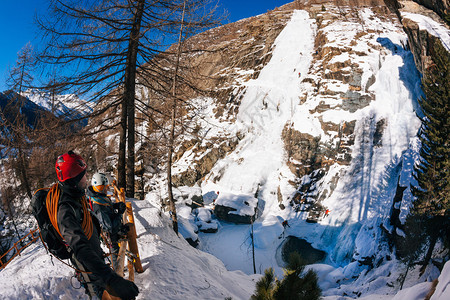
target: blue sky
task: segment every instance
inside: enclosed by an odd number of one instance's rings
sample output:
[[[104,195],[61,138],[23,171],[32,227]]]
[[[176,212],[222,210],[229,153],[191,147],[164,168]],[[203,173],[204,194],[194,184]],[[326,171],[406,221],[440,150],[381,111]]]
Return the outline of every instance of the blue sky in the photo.
[[[4,91],[6,87],[4,83],[9,65],[13,66],[16,60],[18,51],[29,42],[36,44],[39,40],[37,31],[33,22],[33,18],[36,12],[44,12],[46,8],[46,0],[0,0],[0,91]],[[263,13],[274,8],[293,1],[294,0],[220,0],[221,6],[229,12],[228,22],[233,22],[245,18]]]

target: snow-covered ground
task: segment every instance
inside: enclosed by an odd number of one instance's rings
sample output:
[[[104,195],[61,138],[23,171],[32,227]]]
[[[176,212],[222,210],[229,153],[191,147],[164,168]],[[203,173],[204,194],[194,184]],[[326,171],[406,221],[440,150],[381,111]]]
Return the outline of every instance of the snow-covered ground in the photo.
[[[213,299],[222,300],[229,296],[236,300],[248,300],[254,291],[256,282],[260,275],[247,275],[240,271],[229,271],[229,269],[239,269],[239,259],[233,264],[224,264],[218,258],[192,247],[181,237],[177,237],[172,230],[170,220],[165,216],[160,214],[160,210],[148,201],[132,201],[138,238],[138,245],[144,272],[140,274],[135,274],[135,281],[140,290],[139,299],[165,300],[170,299],[194,300],[199,299],[211,300]],[[10,300],[40,299],[45,300],[60,299],[67,300],[88,298],[73,275],[74,271],[59,261],[50,257],[39,240],[26,249],[4,269],[0,271],[0,283],[1,299]],[[246,244],[242,244],[240,249],[235,249],[235,240],[242,240],[248,231],[248,225],[238,225],[224,224],[222,228],[223,236],[211,234],[216,240],[212,245],[223,255],[219,258],[226,261],[242,252],[247,252]],[[405,288],[394,297],[392,294],[370,294],[359,299],[368,299],[420,300],[428,293],[431,283],[425,282]],[[337,279],[344,279],[345,274],[342,268],[336,269],[329,265],[322,264],[311,266],[318,272],[320,285],[324,290],[324,295],[335,284]],[[441,275],[432,300],[449,300],[450,264],[448,261]],[[340,296],[326,296],[324,300],[353,299],[355,295],[344,297]],[[372,280],[371,284],[385,285],[385,278],[381,276],[380,282]],[[354,287],[368,284],[359,281]],[[276,264],[272,256],[265,257]],[[380,269],[379,273],[383,274],[385,270]],[[256,259],[263,259],[260,255]]]

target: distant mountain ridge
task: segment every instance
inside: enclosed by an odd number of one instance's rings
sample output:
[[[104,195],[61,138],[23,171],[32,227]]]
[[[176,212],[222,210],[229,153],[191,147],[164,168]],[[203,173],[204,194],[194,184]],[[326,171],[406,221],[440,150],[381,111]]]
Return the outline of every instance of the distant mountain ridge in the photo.
[[[37,105],[52,113],[56,116],[61,117],[72,119],[80,118],[92,112],[93,111],[92,104],[86,101],[82,100],[75,95],[71,94],[63,95],[54,95],[53,106],[52,103],[52,96],[48,93],[41,93],[34,90],[29,90],[21,94]]]
[[[4,93],[0,92],[0,108],[8,121],[13,122],[14,120],[19,114],[23,116],[28,127],[33,128],[37,125],[38,120],[42,117],[48,114],[48,111],[27,98],[16,93],[11,91],[5,91]]]
[[[12,91],[6,91],[4,92],[0,92],[0,107],[5,116],[9,121],[13,121],[19,115],[23,116],[28,127],[33,129],[38,123],[40,118],[44,117],[48,117],[52,115],[58,118],[62,118],[66,120],[77,119],[81,119],[93,111],[92,106],[87,102],[78,98],[73,95],[55,95],[55,102],[52,109],[51,99],[50,95],[33,91],[29,91],[25,92],[20,95]],[[87,123],[87,119],[85,119],[80,121],[80,125],[85,126]]]

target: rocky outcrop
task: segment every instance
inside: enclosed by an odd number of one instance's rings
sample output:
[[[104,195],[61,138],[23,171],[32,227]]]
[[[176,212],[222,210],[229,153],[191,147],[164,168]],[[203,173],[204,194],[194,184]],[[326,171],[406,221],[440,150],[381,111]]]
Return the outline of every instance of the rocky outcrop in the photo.
[[[384,0],[296,0],[280,7],[280,9],[292,8],[297,9],[302,9],[309,8],[313,6],[322,5],[330,5],[332,4],[338,6],[362,7],[369,7],[384,6]]]
[[[196,226],[197,225],[198,229],[200,232],[209,233],[213,233],[217,232],[219,225],[217,220],[212,219],[212,215],[210,209],[199,207],[194,212],[196,216],[195,221]]]
[[[291,16],[292,10],[284,9],[270,11],[256,17],[252,17],[218,27],[197,35],[189,39],[187,47],[194,49],[199,48],[205,49],[191,59],[191,65],[196,66],[202,74],[196,84],[201,88],[211,92],[211,96],[217,99],[219,116],[225,111],[233,111],[237,106],[229,104],[238,104],[237,93],[233,93],[234,85],[238,82],[244,82],[258,77],[259,73],[271,58],[273,43]],[[237,111],[230,115],[234,116]]]
[[[214,213],[217,217],[217,218],[225,221],[234,223],[239,224],[251,224],[255,219],[255,215],[241,215],[231,213],[238,210],[236,209],[231,207],[219,205],[216,205],[214,209]]]
[[[215,202],[214,213],[218,219],[239,224],[238,223],[249,224],[255,220],[258,203],[258,199],[251,196],[228,193],[221,193]]]
[[[448,0],[415,0],[413,1],[427,8],[432,10],[436,13],[444,20],[446,20],[446,18],[449,18],[450,10],[450,1]],[[450,20],[447,20],[447,23],[450,22]]]
[[[441,1],[431,0],[397,1],[396,0],[385,0],[386,3],[391,10],[396,13],[401,20],[405,31],[408,36],[408,44],[413,54],[416,66],[419,72],[425,75],[425,71],[433,62],[433,53],[434,43],[442,43],[436,36],[429,33],[428,31],[420,29],[418,24],[412,20],[407,18],[402,18],[401,14],[405,12],[423,15],[430,18],[448,28],[449,18],[449,6],[450,4],[448,0]]]
[[[282,133],[282,138],[284,142],[288,157],[288,165],[293,173],[299,178],[309,173],[313,170],[320,168],[325,158],[324,155],[324,150],[320,143],[320,137],[315,137],[309,134],[299,132],[291,127],[286,125]]]
[[[176,155],[179,159],[188,149],[195,153],[198,157],[193,164],[188,167],[186,171],[177,174],[173,176],[172,181],[174,186],[192,186],[209,173],[217,161],[225,157],[229,153],[235,149],[238,143],[238,138],[232,139],[218,139],[208,142],[205,146],[201,146],[201,142],[186,141],[179,150]]]
[[[325,122],[321,121],[322,127],[325,133],[332,132],[337,132],[338,140],[337,144],[325,144],[320,142],[320,137],[315,137],[309,134],[299,132],[287,124],[282,133],[282,137],[288,157],[288,165],[293,173],[299,178],[316,170],[320,169],[327,170],[328,166],[337,163],[341,165],[348,165],[351,160],[351,147],[354,142],[354,133],[355,121],[347,122],[340,124],[335,124],[331,122]]]
[[[433,50],[433,46],[436,42],[440,43],[440,40],[436,36],[432,35],[426,30],[420,30],[418,24],[410,19],[404,18],[403,21],[404,29],[408,36],[408,42],[411,50],[414,56],[414,58],[418,71],[424,74],[424,72],[433,62],[432,54]]]

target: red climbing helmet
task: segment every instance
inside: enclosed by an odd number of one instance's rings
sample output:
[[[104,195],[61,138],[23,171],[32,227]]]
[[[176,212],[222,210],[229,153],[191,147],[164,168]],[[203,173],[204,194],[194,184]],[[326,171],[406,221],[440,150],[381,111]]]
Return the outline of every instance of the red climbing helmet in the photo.
[[[72,178],[75,178],[86,170],[87,166],[85,162],[82,157],[76,154],[72,151],[68,151],[68,152],[58,157],[55,167],[58,179],[60,182],[64,182]]]

